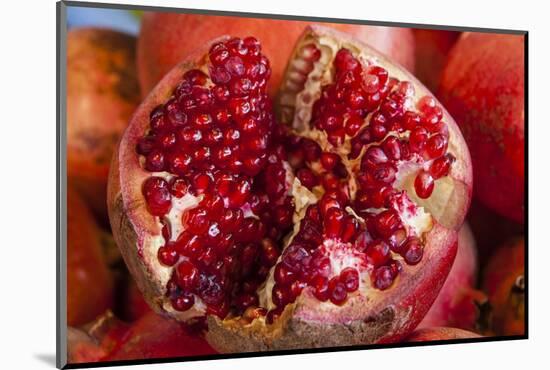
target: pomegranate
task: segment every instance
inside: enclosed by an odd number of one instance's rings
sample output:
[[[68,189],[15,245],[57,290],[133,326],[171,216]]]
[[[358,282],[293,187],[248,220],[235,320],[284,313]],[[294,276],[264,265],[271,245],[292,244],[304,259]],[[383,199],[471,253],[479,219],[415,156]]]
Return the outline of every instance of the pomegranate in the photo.
[[[161,316],[153,312],[150,312],[137,321],[125,332],[117,346],[106,356],[101,360],[108,361],[151,359],[174,357],[203,356],[216,353],[204,339],[196,332],[191,328],[170,319]]]
[[[465,223],[460,230],[458,237],[458,252],[450,272],[434,303],[418,327],[425,328],[443,326],[447,326],[470,330],[480,331],[486,327],[483,321],[489,308],[487,297],[483,292],[475,289],[477,283],[478,267],[476,243],[469,226]]]
[[[459,339],[478,338],[482,337],[479,334],[469,331],[461,329],[449,327],[428,327],[415,330],[407,339],[407,342],[418,342],[431,341],[448,340]]]
[[[77,188],[97,216],[102,220],[107,220],[106,201],[106,191],[109,165],[112,154],[123,130],[137,105],[140,97],[135,68],[135,38],[119,32],[103,29],[85,28],[69,30],[67,40],[67,169],[70,180]]]
[[[78,326],[92,320],[112,305],[113,297],[113,278],[109,270],[102,251],[101,233],[91,212],[76,190],[69,185],[67,195],[67,319],[68,325]]]
[[[441,30],[419,29],[414,28],[413,31],[415,42],[415,76],[427,87],[433,92],[436,92],[440,81],[442,71],[448,54],[452,47],[456,42],[461,32]]]
[[[170,71],[138,108],[122,138],[111,168],[108,196],[111,225],[127,265],[152,308],[186,323],[206,316],[209,324],[207,339],[217,351],[232,352],[315,347],[397,341],[409,334],[429,309],[451,267],[456,251],[457,233],[468,209],[472,182],[469,154],[455,122],[423,86],[402,68],[368,46],[346,34],[322,27],[309,27],[297,42],[281,84],[274,116],[267,90],[270,66],[256,38],[220,38]]]
[[[490,208],[515,221],[523,223],[524,217],[524,126],[524,88],[524,37],[519,35],[490,34],[486,33],[464,33],[451,51],[443,72],[440,89],[440,98],[462,129],[472,155],[476,180],[475,193],[477,198]]]
[[[520,238],[510,241],[497,250],[490,260],[484,271],[483,287],[487,291],[492,308],[493,306],[491,327],[495,334],[500,335],[525,335],[525,277],[524,273],[525,251],[524,239]]]
[[[272,73],[270,92],[273,96],[280,83],[286,63],[292,51],[293,43],[310,22],[224,16],[167,13],[163,12],[144,13],[138,40],[137,62],[140,85],[144,96],[160,81],[162,77],[188,54],[218,35],[225,34],[242,37],[253,35],[261,42],[264,53],[270,60]],[[361,40],[371,45],[412,71],[414,67],[414,41],[411,30],[406,28],[341,24],[328,24],[326,25],[355,35]]]

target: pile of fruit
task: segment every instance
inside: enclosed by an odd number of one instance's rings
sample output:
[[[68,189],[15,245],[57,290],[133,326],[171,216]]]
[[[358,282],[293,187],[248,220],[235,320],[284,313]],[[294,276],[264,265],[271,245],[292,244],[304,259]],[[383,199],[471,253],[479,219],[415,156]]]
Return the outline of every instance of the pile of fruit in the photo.
[[[139,39],[104,29],[77,29],[69,31],[67,68],[68,142],[68,361],[85,362],[206,355],[210,354],[514,335],[524,335],[524,48],[522,36],[333,24],[314,25],[304,22],[156,13],[144,14]]]

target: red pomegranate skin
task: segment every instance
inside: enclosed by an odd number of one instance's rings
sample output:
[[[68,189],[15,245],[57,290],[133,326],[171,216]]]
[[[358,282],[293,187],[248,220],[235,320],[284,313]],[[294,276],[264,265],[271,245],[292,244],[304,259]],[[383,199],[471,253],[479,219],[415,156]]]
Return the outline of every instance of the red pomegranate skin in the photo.
[[[91,212],[77,191],[69,186],[67,196],[67,319],[68,325],[76,326],[84,324],[92,320],[112,306],[113,298],[113,278],[108,268],[102,251],[101,240],[101,233]]]
[[[443,326],[450,326],[468,330],[474,330],[479,314],[476,303],[480,304],[486,302],[486,297],[484,293],[475,289],[478,275],[478,264],[476,244],[473,234],[468,224],[464,224],[459,232],[458,241],[458,249],[456,257],[450,272],[438,296],[427,314],[419,325],[419,328],[425,328]]]
[[[109,361],[164,358],[173,357],[196,356],[208,355],[217,353],[210,346],[199,334],[192,329],[155,313],[151,311],[132,324],[128,330],[123,336],[119,345],[102,360]]]
[[[71,29],[67,38],[67,169],[69,177],[96,215],[107,224],[106,197],[106,190],[109,166],[113,151],[131,115],[139,102],[139,87],[137,81],[135,63],[135,47],[136,41],[134,37],[116,31],[94,28]]]
[[[491,258],[484,271],[483,286],[488,294],[491,305],[493,309],[492,313],[491,328],[496,335],[525,335],[525,297],[523,284],[524,272],[525,250],[524,238],[517,238],[507,242],[498,249]]]
[[[520,223],[524,221],[524,99],[524,36],[481,33],[465,33],[458,41],[450,54],[443,72],[439,94],[439,98],[457,122],[461,128],[471,153],[475,180],[474,195],[483,203],[500,214]]]
[[[270,81],[270,95],[275,95],[280,83],[283,73],[296,41],[305,28],[310,22],[222,16],[181,14],[158,12],[144,13],[138,40],[137,63],[139,80],[143,95],[148,94],[158,81],[179,62],[200,46],[212,39],[225,34],[237,37],[255,36],[261,43],[263,52],[271,62],[272,74]],[[353,35],[387,55],[411,71],[414,69],[414,40],[411,30],[406,28],[325,23],[324,25]]]
[[[431,341],[448,340],[459,339],[478,338],[482,337],[478,334],[465,330],[456,328],[446,327],[430,327],[428,328],[422,328],[415,331],[408,337],[407,342],[418,342]]]
[[[415,41],[415,75],[427,88],[433,92],[437,91],[439,84],[443,68],[447,57],[452,47],[460,36],[461,32],[441,30],[419,29],[413,29],[413,33]]]

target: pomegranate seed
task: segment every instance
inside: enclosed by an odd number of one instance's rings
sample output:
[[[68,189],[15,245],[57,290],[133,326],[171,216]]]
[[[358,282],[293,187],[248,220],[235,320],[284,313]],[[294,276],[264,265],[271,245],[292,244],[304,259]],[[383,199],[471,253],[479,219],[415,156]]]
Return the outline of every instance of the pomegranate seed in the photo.
[[[139,140],[137,145],[136,146],[136,150],[138,154],[146,156],[148,154],[155,148],[156,142],[155,137],[153,136],[145,136]]]
[[[172,300],[172,307],[178,311],[186,311],[190,309],[194,304],[194,296],[191,294],[184,294]]]
[[[401,157],[401,145],[399,139],[398,139],[394,136],[388,136],[384,141],[382,144],[382,148],[387,157],[391,160],[399,160]]]
[[[182,261],[176,268],[176,276],[177,282],[179,286],[186,290],[190,290],[195,289],[197,285],[199,280],[199,272],[197,268],[189,261]]]
[[[202,71],[195,69],[193,69],[188,71],[184,74],[183,78],[188,81],[193,85],[197,85],[201,86],[205,84],[207,79],[207,77]]]
[[[201,207],[197,207],[190,210],[183,215],[184,223],[187,225],[188,229],[196,235],[204,234],[208,229],[209,226],[207,210]]]
[[[334,60],[334,64],[337,70],[337,73],[341,73],[345,71],[352,71],[360,68],[359,62],[348,49],[342,48],[337,53]]]
[[[401,220],[399,216],[396,211],[392,210],[387,210],[380,213],[376,216],[376,222],[375,224],[376,230],[381,236],[385,238],[390,236],[396,228],[401,225]]]
[[[433,191],[434,187],[434,180],[432,176],[428,172],[424,171],[420,171],[417,175],[415,179],[414,185],[416,193],[420,198],[424,199],[429,198]]]
[[[351,267],[347,267],[340,272],[340,279],[344,286],[347,292],[352,292],[356,291],[359,287],[359,275],[358,271],[354,268]]]
[[[314,187],[318,185],[318,180],[314,173],[309,169],[307,168],[303,168],[299,170],[298,171],[296,175],[299,180],[300,180],[301,184],[310,190]]]
[[[438,179],[448,174],[451,166],[455,159],[451,154],[447,154],[447,155],[436,159],[431,163],[430,167],[429,172],[434,179]]]
[[[396,275],[390,266],[381,266],[374,271],[373,283],[376,288],[382,290],[386,290],[392,285]]]
[[[367,262],[371,264],[376,267],[385,264],[391,258],[390,249],[388,245],[383,241],[377,241],[368,246],[365,252]]]
[[[276,284],[273,286],[272,293],[272,300],[275,305],[279,307],[283,307],[287,305],[287,304],[291,302],[292,298],[288,289],[280,285]]]
[[[188,184],[186,180],[182,178],[173,178],[170,182],[170,193],[174,196],[178,198],[180,198],[187,194],[188,188]]]
[[[313,290],[313,294],[318,300],[323,302],[328,300],[329,299],[329,295],[328,280],[327,278],[323,276],[317,275],[310,284]]]
[[[169,212],[171,208],[171,196],[168,187],[168,183],[163,178],[157,177],[150,177],[143,183],[143,193],[150,213],[155,216],[162,216]]]
[[[411,111],[407,111],[404,115],[402,122],[403,124],[403,128],[406,130],[412,131],[414,129],[419,125],[421,121],[421,116],[416,113]]]
[[[339,238],[341,235],[345,214],[341,209],[335,208],[333,207],[328,210],[325,217],[324,223],[324,227],[325,235],[329,238]]]
[[[343,304],[347,298],[347,291],[345,286],[338,277],[335,277],[330,280],[328,284],[329,296],[331,302],[337,305]]]
[[[310,162],[313,162],[319,159],[321,154],[321,149],[319,145],[314,141],[308,139],[304,139],[302,143],[303,148],[303,152],[305,156],[305,159]]]
[[[409,146],[411,151],[418,153],[422,151],[425,145],[428,138],[428,131],[423,127],[419,126],[411,131],[409,138]]]
[[[320,158],[322,166],[328,171],[332,171],[337,164],[339,163],[340,159],[340,158],[337,154],[324,152],[325,153],[322,153]]]
[[[274,278],[276,282],[277,283],[283,285],[290,285],[290,284],[297,279],[296,273],[288,269],[283,265],[282,264],[278,264],[275,269],[274,274]]]
[[[299,272],[302,266],[307,266],[311,258],[309,253],[302,245],[298,244],[292,244],[284,251],[282,263],[290,270],[294,272]]]
[[[274,242],[270,239],[266,239],[262,240],[262,261],[264,265],[270,267],[274,265],[276,263],[280,253]]]
[[[410,265],[415,265],[419,263],[423,256],[423,246],[419,239],[414,237],[408,239],[403,249],[404,251],[402,255],[406,263]]]
[[[426,144],[426,152],[429,159],[437,158],[441,156],[446,153],[447,147],[447,140],[444,136],[440,134],[432,135],[428,140]]]
[[[164,170],[165,163],[164,159],[164,155],[161,151],[157,149],[153,149],[146,157],[145,162],[145,168],[147,171],[154,172],[159,172]]]
[[[165,246],[158,248],[158,258],[160,262],[164,265],[169,266],[173,266],[177,261],[179,257],[178,253],[173,249],[166,246]]]
[[[364,170],[368,168],[371,169],[376,167],[380,164],[385,163],[389,160],[386,154],[383,149],[377,146],[370,146],[367,150],[361,161],[361,169]]]

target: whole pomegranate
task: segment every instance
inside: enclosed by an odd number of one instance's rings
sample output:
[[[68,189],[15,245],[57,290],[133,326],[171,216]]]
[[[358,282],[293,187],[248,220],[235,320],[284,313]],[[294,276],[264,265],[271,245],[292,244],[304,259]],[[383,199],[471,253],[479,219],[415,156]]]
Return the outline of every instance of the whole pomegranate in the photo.
[[[272,76],[269,91],[273,96],[279,86],[286,63],[291,54],[294,42],[310,22],[224,16],[168,13],[169,12],[152,12],[143,15],[138,44],[137,65],[142,92],[145,96],[161,79],[169,71],[188,54],[215,37],[224,34],[242,37],[253,35],[262,43],[263,52],[270,59]],[[388,55],[411,71],[414,67],[414,40],[410,29],[394,27],[371,26],[342,24],[328,24],[326,25],[355,35],[358,39],[370,44],[375,48]]]
[[[448,54],[452,47],[456,42],[461,32],[441,30],[420,29],[414,28],[413,31],[415,42],[415,67],[414,74],[430,91],[437,92],[441,76]]]
[[[487,292],[491,305],[493,309],[491,327],[495,334],[500,335],[525,335],[525,278],[524,273],[525,251],[524,238],[519,238],[510,241],[499,248],[491,258],[484,272],[483,287]]]
[[[217,353],[199,334],[192,329],[173,320],[161,316],[153,312],[149,312],[129,327],[123,335],[117,346],[107,355],[101,360],[108,361],[150,359],[177,357],[199,356],[213,354]]]
[[[112,305],[113,297],[113,278],[108,268],[103,254],[101,240],[101,233],[91,212],[76,190],[69,185],[67,195],[67,318],[68,325],[79,326],[92,320]]]
[[[450,272],[434,303],[420,324],[419,328],[447,326],[470,330],[476,330],[480,320],[488,307],[487,296],[482,292],[474,288],[477,283],[478,273],[478,266],[476,244],[474,237],[467,223],[465,223],[460,230],[458,237],[458,252]]]
[[[478,338],[482,337],[479,334],[469,331],[461,329],[449,327],[427,327],[425,328],[417,329],[407,338],[407,342],[418,342],[431,341],[450,340],[459,339]]]
[[[219,38],[176,66],[159,83],[135,112],[113,160],[109,182],[109,212],[113,232],[131,273],[153,309],[186,322],[207,316],[209,329],[206,338],[217,351],[232,352],[317,347],[398,341],[411,332],[429,309],[451,267],[456,251],[457,234],[468,208],[472,185],[470,157],[457,125],[426,88],[401,67],[350,35],[322,27],[310,27],[300,36],[288,63],[273,113],[267,88],[271,67],[256,38]]]
[[[135,61],[135,37],[106,29],[84,28],[69,30],[67,40],[67,169],[70,180],[83,195],[96,214],[103,220],[107,220],[106,203],[106,191],[109,165],[112,154],[123,130],[126,126],[131,115],[138,104],[140,95],[136,76]]]
[[[464,33],[452,49],[443,72],[440,88],[440,99],[461,127],[471,152],[476,183],[475,194],[486,205],[497,212],[518,222],[524,222],[524,127],[525,74],[524,61],[524,37],[517,35],[478,33]]]

